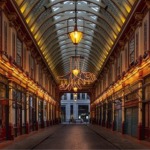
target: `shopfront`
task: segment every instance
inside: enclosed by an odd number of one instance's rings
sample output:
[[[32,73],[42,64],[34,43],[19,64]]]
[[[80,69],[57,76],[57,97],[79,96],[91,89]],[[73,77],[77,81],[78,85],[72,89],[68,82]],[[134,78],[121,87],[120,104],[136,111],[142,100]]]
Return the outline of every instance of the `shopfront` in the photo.
[[[123,131],[122,130],[122,102],[119,100],[115,100],[114,104],[115,102],[114,106],[115,104],[114,109],[115,109],[114,112],[114,130],[115,130],[119,132]]]
[[[149,76],[145,78],[144,83],[146,85],[144,91],[144,99],[143,103],[144,101],[143,108],[143,119],[144,133],[144,138],[148,140],[150,140],[150,76]]]
[[[113,112],[112,107],[112,103],[111,96],[108,100],[107,107],[107,128],[111,128],[112,127],[112,123],[113,119],[112,121]]]
[[[8,138],[8,134],[9,122],[9,106],[8,91],[8,83],[7,79],[0,75],[0,141]]]
[[[43,115],[43,111],[44,105],[43,107],[44,104],[42,99],[39,99],[38,104],[38,122],[40,127],[43,128],[44,126],[44,120]]]
[[[36,130],[36,97],[32,95],[30,95],[29,98],[29,111],[28,109],[29,113],[29,123],[30,131],[32,131]]]
[[[135,137],[138,137],[138,106],[139,102],[138,101],[138,97],[137,92],[139,91],[133,91],[133,92],[125,96],[125,133]]]
[[[12,93],[13,95],[12,94],[13,99],[12,108],[13,116],[12,114],[13,119],[14,131],[14,136],[17,137],[19,135],[26,133],[26,110],[27,112],[26,107],[27,103],[26,98],[26,93],[25,89],[24,89],[20,86],[16,84],[17,85],[14,85]]]

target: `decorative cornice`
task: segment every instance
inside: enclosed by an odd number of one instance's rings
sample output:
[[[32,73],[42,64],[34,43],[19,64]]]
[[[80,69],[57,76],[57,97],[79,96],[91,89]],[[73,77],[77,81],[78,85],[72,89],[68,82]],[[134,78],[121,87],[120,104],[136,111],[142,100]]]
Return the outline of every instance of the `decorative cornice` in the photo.
[[[14,27],[15,26],[14,23],[15,22],[17,18],[17,14],[14,12],[10,12],[12,13],[8,15],[9,23],[9,24],[10,27]]]
[[[150,0],[145,0],[146,5],[149,10],[150,8]]]
[[[144,14],[140,13],[141,12],[136,12],[134,15],[135,20],[140,21],[142,21],[144,17]]]
[[[26,44],[28,48],[30,48],[32,45],[33,44],[32,40],[28,40],[27,42],[26,40]],[[27,49],[29,50],[31,49]]]
[[[8,15],[9,22],[10,21],[15,21],[17,18],[17,14],[14,12],[10,12],[12,13]]]
[[[7,0],[1,0],[0,3],[0,8],[3,10],[5,8]]]

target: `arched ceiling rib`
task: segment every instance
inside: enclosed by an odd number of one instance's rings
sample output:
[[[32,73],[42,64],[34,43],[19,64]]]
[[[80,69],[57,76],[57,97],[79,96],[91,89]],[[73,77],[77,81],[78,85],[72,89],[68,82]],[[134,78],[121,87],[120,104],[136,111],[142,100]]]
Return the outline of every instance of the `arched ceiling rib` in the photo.
[[[69,58],[74,55],[75,47],[71,41],[68,37],[67,32],[73,31],[75,21],[74,0],[66,0],[68,1],[60,0],[15,0],[17,5],[25,20],[39,48],[54,76],[56,76],[56,82],[58,76],[65,74],[69,71]],[[117,38],[117,37],[121,30],[134,4],[137,0],[83,0],[85,1],[79,0],[81,1],[77,1],[77,18],[78,30],[84,32],[84,36],[81,42],[77,48],[78,55],[82,55],[85,59],[84,60],[84,65],[83,69],[88,72],[89,71],[98,75],[100,72],[107,57],[111,51],[111,49]]]

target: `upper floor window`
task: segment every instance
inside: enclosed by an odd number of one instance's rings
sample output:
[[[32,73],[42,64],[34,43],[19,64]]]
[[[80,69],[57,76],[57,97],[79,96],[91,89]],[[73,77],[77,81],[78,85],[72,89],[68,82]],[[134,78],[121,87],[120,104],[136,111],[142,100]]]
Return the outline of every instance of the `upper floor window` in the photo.
[[[41,65],[39,65],[39,82],[42,86],[43,82],[43,74]]]
[[[117,75],[118,77],[121,73],[122,60],[122,57],[121,52],[118,56],[117,61]]]
[[[133,63],[135,59],[135,40],[134,35],[133,35],[130,40],[129,43],[129,64]]]
[[[8,31],[6,30],[8,30],[7,26],[7,22],[4,22],[4,51],[7,52],[7,42],[8,38],[7,40],[8,36],[7,38]]]
[[[82,99],[85,99],[85,93],[82,93]]]
[[[48,89],[48,81],[47,83],[48,79],[47,75],[45,75],[45,87],[47,91]]]
[[[108,72],[108,84],[110,85],[112,82],[112,65],[110,64]]]
[[[135,38],[136,42],[136,48],[135,46],[136,52],[136,58],[138,58],[139,52],[139,33],[137,32],[135,36],[136,40]]]
[[[80,93],[77,94],[77,99],[80,100]]]
[[[71,93],[71,100],[73,100],[73,93]]]
[[[51,91],[51,80],[49,78],[49,94]]]
[[[35,63],[33,58],[30,54],[29,62],[30,68],[30,75],[33,80],[35,76],[34,68],[35,70]]]
[[[147,51],[147,21],[145,21],[144,24],[144,51]]]
[[[17,43],[16,56],[16,61],[17,65],[22,67],[22,60],[23,62],[22,58],[22,54],[23,46],[22,42],[18,37],[17,39]]]
[[[106,76],[104,76],[103,79],[103,90],[105,90],[106,86]]]
[[[24,62],[23,60],[23,65],[24,71],[26,69],[27,63],[26,62],[27,58],[26,54],[27,56],[27,49],[24,45],[23,50],[23,58]]]
[[[14,32],[12,34],[12,55],[13,59],[15,59],[16,49],[16,36]]]
[[[64,100],[67,100],[67,95],[68,94],[64,93]]]

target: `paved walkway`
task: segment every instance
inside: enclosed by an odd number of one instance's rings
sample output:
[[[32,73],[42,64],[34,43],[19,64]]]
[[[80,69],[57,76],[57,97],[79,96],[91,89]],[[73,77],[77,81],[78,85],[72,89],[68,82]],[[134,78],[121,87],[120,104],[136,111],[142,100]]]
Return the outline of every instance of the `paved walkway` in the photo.
[[[46,127],[48,128],[39,129],[38,131],[34,131],[29,134],[25,134],[21,136],[16,137],[14,140],[6,141],[0,143],[0,149],[15,149],[13,150],[18,149],[32,149],[32,147],[33,147],[44,140],[45,139],[50,135],[54,133],[59,130],[59,129],[63,127],[63,125],[53,125],[55,126]]]
[[[120,148],[121,149],[150,149],[150,142],[148,142],[143,140],[139,140],[131,136],[124,134],[121,133],[116,131],[113,131],[104,127],[103,127],[96,125],[91,125],[91,123],[88,127],[98,134],[102,136],[109,141]]]
[[[77,149],[75,150],[82,149],[134,149],[150,149],[150,142],[142,141],[140,141],[132,137],[127,135],[123,135],[120,133],[115,131],[111,131],[111,130],[104,127],[101,127],[97,125],[85,125],[71,124],[69,125],[59,125],[51,126],[48,128],[40,129],[39,131],[35,131],[29,134],[26,134],[18,137],[13,141],[5,141],[1,143],[0,144],[0,149],[5,149],[3,150],[10,149]]]

